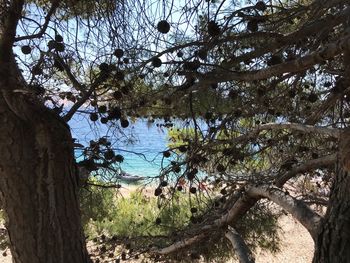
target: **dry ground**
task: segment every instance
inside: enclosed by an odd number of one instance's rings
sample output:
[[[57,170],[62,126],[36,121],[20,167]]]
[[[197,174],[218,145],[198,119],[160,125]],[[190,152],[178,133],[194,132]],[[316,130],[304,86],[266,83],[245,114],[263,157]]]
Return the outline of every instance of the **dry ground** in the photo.
[[[281,234],[282,241],[283,241],[280,252],[274,255],[267,253],[261,252],[256,255],[256,263],[285,263],[289,262],[298,263],[311,263],[313,255],[314,250],[314,246],[313,241],[311,237],[304,227],[290,216],[284,216],[279,219],[279,223],[283,231]]]

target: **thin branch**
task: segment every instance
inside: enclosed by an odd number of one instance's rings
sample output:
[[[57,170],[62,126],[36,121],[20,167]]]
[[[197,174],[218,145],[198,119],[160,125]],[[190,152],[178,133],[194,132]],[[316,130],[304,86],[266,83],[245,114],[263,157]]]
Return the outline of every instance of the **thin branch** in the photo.
[[[236,64],[243,61],[249,60],[253,58],[259,57],[267,53],[277,50],[287,44],[291,45],[292,44],[296,43],[302,39],[319,31],[319,29],[323,29],[323,30],[327,28],[328,32],[332,30],[335,26],[341,23],[347,19],[349,15],[350,8],[347,8],[344,10],[335,17],[333,16],[328,16],[322,19],[318,20],[304,26],[300,29],[287,35],[280,39],[277,39],[270,44],[266,46],[259,48],[239,56],[229,61],[230,64]]]
[[[30,39],[38,38],[42,37],[46,30],[50,21],[51,16],[55,13],[56,10],[59,6],[60,1],[58,0],[57,0],[50,2],[52,3],[51,7],[48,12],[45,18],[44,24],[42,26],[39,32],[35,34],[26,36],[15,37],[15,41],[20,41]]]
[[[111,188],[117,189],[121,188],[120,184],[110,184],[106,185],[102,184],[98,184],[89,182],[85,183],[90,186],[93,186],[103,188],[108,188],[106,189]]]
[[[59,55],[55,54],[54,57],[60,64],[64,69],[66,73],[68,78],[71,82],[72,83],[74,88],[79,91],[83,94],[87,93],[86,88],[86,87],[79,82],[72,72],[70,68]]]
[[[238,257],[240,263],[253,263],[256,261],[255,260],[252,253],[246,244],[243,239],[236,230],[236,229],[230,226],[228,226],[228,230],[226,231],[225,236],[231,243]]]
[[[66,122],[70,121],[73,116],[79,109],[89,98],[95,89],[95,87],[93,86],[87,91],[89,92],[85,92],[81,98],[76,102],[62,118],[65,122]]]
[[[315,111],[306,119],[305,123],[311,125],[315,124],[316,123],[324,116],[325,112],[335,105],[339,99],[343,96],[343,93],[334,93],[336,94],[332,94],[320,105],[319,109],[315,109]],[[346,92],[346,91],[347,90],[343,91]]]

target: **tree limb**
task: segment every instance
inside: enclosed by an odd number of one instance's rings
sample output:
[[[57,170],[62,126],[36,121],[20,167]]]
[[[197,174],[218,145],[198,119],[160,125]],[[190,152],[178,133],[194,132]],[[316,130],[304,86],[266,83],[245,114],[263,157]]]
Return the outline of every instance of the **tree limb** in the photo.
[[[208,235],[208,231],[221,227],[237,220],[249,210],[253,207],[255,203],[260,199],[258,198],[252,198],[247,195],[243,194],[241,198],[240,198],[234,203],[230,209],[219,218],[215,220],[210,224],[202,226],[200,230],[200,234],[186,238],[176,242],[169,246],[164,248],[158,249],[153,249],[153,253],[162,254],[169,254],[174,252],[178,250],[193,244],[204,238]]]
[[[256,132],[259,132],[263,130],[277,130],[288,129],[297,131],[305,133],[316,133],[318,134],[330,136],[335,138],[339,138],[340,134],[340,130],[335,128],[319,127],[311,125],[302,124],[296,123],[267,123],[269,124],[264,124],[259,126],[256,130]]]
[[[204,74],[198,73],[193,73],[193,76],[199,79],[197,83],[191,86],[191,90],[195,90],[214,82],[220,83],[232,81],[250,81],[267,79],[269,78],[287,73],[295,73],[303,71],[315,65],[323,62],[328,59],[332,59],[346,50],[350,48],[350,36],[344,36],[343,38],[329,44],[321,49],[310,54],[297,59],[268,67],[258,70],[256,70],[241,72],[226,70],[215,70]]]
[[[282,190],[276,187],[272,187],[269,185],[260,185],[258,186],[250,186],[246,192],[249,196],[254,197],[263,197],[267,198],[280,206],[287,211],[303,225],[308,231],[314,240],[316,240],[319,227],[322,222],[322,217],[314,211],[303,202],[282,191]]]
[[[95,89],[95,86],[92,86],[87,92],[83,93],[83,95],[69,110],[62,118],[62,119],[66,122],[70,121],[73,116],[76,112],[89,98]]]
[[[283,174],[279,177],[276,179],[274,184],[278,187],[282,187],[286,182],[297,174],[312,170],[323,167],[329,166],[336,163],[337,158],[337,154],[332,154],[323,157],[312,160],[310,160],[307,162],[302,164]]]
[[[236,229],[230,226],[228,226],[228,230],[226,231],[225,236],[231,243],[238,257],[240,263],[253,263],[256,261],[255,260],[252,253],[242,238],[236,230]]]
[[[206,232],[213,229],[221,227],[225,225],[232,224],[253,207],[260,197],[252,196],[243,192],[241,196],[220,218],[214,220],[211,224],[203,225],[199,231],[201,234],[178,241],[167,247],[159,249],[154,249],[153,252],[160,254],[167,254],[172,253],[187,246],[191,245],[207,236]],[[305,172],[314,169],[324,166],[330,165],[334,163],[336,159],[336,154],[324,157],[313,160],[303,164],[284,174],[276,180],[276,186],[281,187],[288,180],[299,173]]]
[[[224,143],[231,143],[236,144],[244,142],[257,138],[260,132],[268,130],[282,130],[286,129],[306,133],[313,133],[322,135],[326,135],[335,138],[340,138],[340,130],[336,128],[332,128],[317,126],[302,124],[285,122],[287,123],[269,123],[257,126],[257,127],[250,131],[245,134],[239,136],[235,138],[228,140],[223,140],[219,142]]]
[[[184,239],[169,246],[161,249],[153,249],[152,252],[154,253],[166,255],[183,248],[188,246],[192,244],[197,242],[197,241],[201,240],[207,236],[207,233],[203,233]]]

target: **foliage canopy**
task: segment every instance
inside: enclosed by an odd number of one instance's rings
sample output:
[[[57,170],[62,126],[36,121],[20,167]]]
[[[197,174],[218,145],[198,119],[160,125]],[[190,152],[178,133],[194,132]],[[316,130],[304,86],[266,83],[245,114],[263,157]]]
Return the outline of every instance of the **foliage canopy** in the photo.
[[[315,230],[297,210],[304,209],[317,221],[320,216],[305,204],[328,204],[328,194],[336,174],[335,167],[340,133],[347,127],[350,115],[349,70],[349,2],[339,0],[287,1],[203,1],[52,1],[25,1],[18,23],[14,51],[26,85],[26,90],[15,91],[45,106],[67,124],[75,115],[88,120],[94,132],[101,125],[108,127],[107,135],[96,132],[96,138],[91,141],[79,140],[79,168],[91,176],[81,181],[87,187],[94,180],[90,177],[116,173],[124,158],[115,145],[125,134],[124,129],[132,125],[133,120],[143,117],[165,128],[174,128],[169,134],[174,140],[162,156],[172,159],[153,180],[157,202],[153,200],[146,204],[142,196],[132,196],[130,206],[131,211],[137,213],[140,205],[153,221],[156,213],[149,206],[157,203],[162,212],[159,220],[170,223],[180,234],[174,237],[170,231],[154,227],[153,223],[147,223],[132,235],[143,235],[146,230],[155,235],[167,236],[167,242],[159,243],[147,252],[165,257],[175,251],[190,248],[210,233],[220,233],[220,237],[213,235],[210,245],[217,244],[215,238],[225,239],[222,227],[235,226],[249,244],[252,234],[237,221],[242,215],[246,222],[259,222],[268,226],[260,231],[261,245],[274,246],[271,236],[275,235],[274,216],[257,200],[263,197],[269,198],[298,218],[315,238]],[[92,214],[100,222],[109,217],[124,218],[118,223],[130,226],[135,214],[123,214],[125,203],[119,200],[107,210],[104,202],[115,197],[107,188],[118,181],[110,176],[110,182],[102,182],[105,192],[89,187],[101,208],[95,212],[96,204],[89,208],[88,192],[84,192],[83,207],[90,216],[82,218],[87,225]],[[188,214],[189,203],[195,200],[202,214],[201,220]],[[124,228],[109,226],[111,234],[126,234]],[[188,193],[189,198],[183,201],[182,192]],[[5,11],[14,7],[3,3]],[[20,5],[19,1],[5,1]],[[173,201],[179,197],[181,205]]]

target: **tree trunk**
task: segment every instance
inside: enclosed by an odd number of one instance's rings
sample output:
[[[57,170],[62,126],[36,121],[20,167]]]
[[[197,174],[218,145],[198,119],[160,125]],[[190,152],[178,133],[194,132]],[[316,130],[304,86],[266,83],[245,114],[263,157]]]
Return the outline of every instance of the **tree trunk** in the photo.
[[[350,169],[350,131],[345,131],[340,141],[339,159],[338,166],[331,193],[328,209],[324,218],[324,222],[320,230],[315,246],[315,252],[313,262],[316,263],[346,263],[350,262],[350,179],[349,175]]]
[[[43,106],[39,108],[23,95],[13,95],[6,98],[5,91],[0,96],[0,185],[1,197],[6,215],[6,222],[9,235],[11,252],[15,263],[85,263],[89,261],[80,220],[80,214],[77,193],[77,182],[71,136],[69,129],[59,118]],[[17,114],[17,112],[22,111],[22,115]]]
[[[17,24],[23,13],[24,0],[6,1],[0,5],[0,127],[0,196],[5,213],[12,255],[14,263],[87,263],[89,260],[81,224],[77,190],[73,144],[69,128],[60,118],[45,107],[38,97],[31,93],[18,67],[12,50],[15,39]]]

